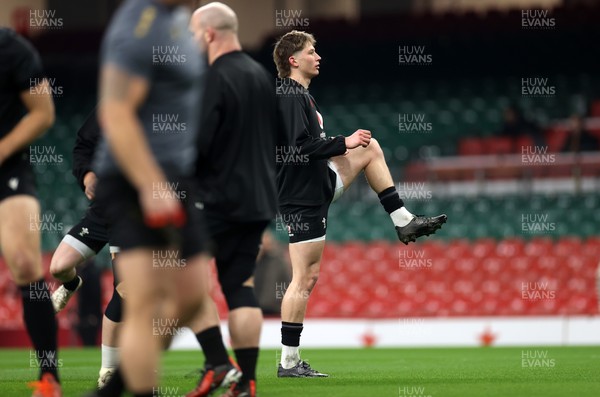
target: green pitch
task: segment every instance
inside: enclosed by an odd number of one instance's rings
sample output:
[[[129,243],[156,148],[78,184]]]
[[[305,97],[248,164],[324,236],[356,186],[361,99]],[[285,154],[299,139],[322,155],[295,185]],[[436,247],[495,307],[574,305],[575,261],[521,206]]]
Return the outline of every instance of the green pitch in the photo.
[[[278,353],[274,350],[261,350],[258,372],[258,389],[260,397],[280,396],[355,397],[375,396],[400,397],[425,396],[438,397],[522,397],[596,397],[600,396],[600,346],[590,347],[463,348],[431,349],[367,349],[303,350],[301,355],[319,370],[331,374],[329,379],[279,379],[275,377]],[[67,349],[60,351],[62,384],[65,397],[79,396],[94,387],[100,363],[99,349]],[[197,376],[191,372],[201,363],[200,352],[168,352],[164,359],[164,375],[161,390],[164,397],[181,397],[194,386]],[[35,370],[29,368],[29,350],[6,349],[0,351],[0,397],[31,396],[25,384],[34,376]]]

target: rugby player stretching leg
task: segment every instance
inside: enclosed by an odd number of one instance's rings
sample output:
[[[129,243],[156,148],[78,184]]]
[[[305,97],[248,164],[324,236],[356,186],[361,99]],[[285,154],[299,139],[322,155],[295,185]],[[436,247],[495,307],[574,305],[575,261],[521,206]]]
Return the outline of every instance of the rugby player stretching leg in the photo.
[[[273,55],[281,82],[278,102],[284,125],[277,147],[293,152],[299,148],[299,154],[306,157],[309,161],[278,163],[278,181],[280,211],[288,226],[290,242],[289,248],[293,272],[292,280],[282,300],[282,353],[278,371],[278,377],[324,377],[328,375],[313,370],[306,362],[301,360],[299,352],[300,337],[309,296],[318,279],[321,259],[325,243],[328,209],[330,204],[338,199],[360,173],[364,172],[369,185],[378,196],[383,207],[389,213],[399,238],[405,245],[421,236],[434,233],[447,219],[446,215],[431,217],[415,216],[406,209],[397,192],[380,146],[369,131],[360,129],[348,137],[340,136],[327,138],[323,128],[323,118],[314,99],[307,91],[311,80],[318,75],[321,58],[315,51],[313,35],[299,31],[291,31],[280,38],[275,47]]]

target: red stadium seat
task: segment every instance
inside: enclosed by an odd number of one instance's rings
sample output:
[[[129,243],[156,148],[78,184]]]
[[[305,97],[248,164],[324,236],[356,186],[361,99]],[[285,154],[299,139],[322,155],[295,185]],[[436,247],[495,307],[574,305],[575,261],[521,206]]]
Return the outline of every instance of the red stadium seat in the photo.
[[[490,256],[483,259],[482,263],[482,267],[485,272],[490,276],[494,276],[505,270],[507,261],[504,257]]]
[[[493,136],[491,137],[484,138],[483,142],[485,154],[509,154],[513,152],[513,148],[514,144],[510,137]]]
[[[553,128],[546,131],[545,135],[545,139],[548,145],[548,152],[559,152],[564,145],[567,139],[569,133],[566,127],[559,126]]]
[[[583,253],[586,255],[591,256],[595,256],[599,258],[600,258],[600,237],[589,237],[585,242],[583,249]]]
[[[481,155],[485,154],[485,145],[483,141],[479,138],[462,138],[459,143],[459,150],[458,148],[459,155]]]
[[[538,237],[540,238],[534,238],[527,243],[525,247],[525,253],[529,256],[536,257],[547,253],[551,251],[553,244],[552,240],[548,238]]]
[[[474,257],[482,258],[488,256],[491,252],[495,251],[496,245],[497,244],[495,240],[490,238],[480,239],[474,242],[472,249],[472,253]]]
[[[553,250],[554,255],[561,256],[570,256],[581,251],[582,247],[582,243],[580,239],[575,237],[566,237],[561,239],[554,245]]]
[[[428,167],[426,163],[421,161],[415,161],[407,165],[404,175],[404,180],[408,182],[422,181],[427,180],[429,176],[428,173]]]
[[[496,246],[496,255],[504,257],[513,257],[522,255],[524,252],[525,245],[522,239],[518,238],[511,238],[500,241]]]
[[[459,259],[470,253],[471,246],[469,240],[456,240],[446,248],[445,255],[451,259]]]
[[[524,147],[531,147],[535,145],[535,143],[533,139],[528,135],[521,135],[516,138],[515,141],[513,148],[514,149],[514,153],[518,154],[522,154],[522,151]]]

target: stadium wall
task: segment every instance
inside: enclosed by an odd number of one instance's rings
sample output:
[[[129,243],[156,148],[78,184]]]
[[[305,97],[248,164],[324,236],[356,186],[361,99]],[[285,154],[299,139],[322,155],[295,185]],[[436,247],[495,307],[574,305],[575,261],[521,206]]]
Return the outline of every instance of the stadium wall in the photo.
[[[306,348],[407,347],[458,347],[495,346],[557,346],[596,345],[600,344],[600,316],[523,317],[432,318],[425,319],[371,320],[358,319],[354,320],[305,320],[302,336],[302,346]],[[279,320],[269,319],[264,323],[260,345],[264,348],[275,348],[280,346],[280,330],[281,324]],[[198,349],[197,341],[191,330],[185,329],[173,340],[172,349]],[[222,326],[223,338],[229,342],[229,335],[225,321]]]

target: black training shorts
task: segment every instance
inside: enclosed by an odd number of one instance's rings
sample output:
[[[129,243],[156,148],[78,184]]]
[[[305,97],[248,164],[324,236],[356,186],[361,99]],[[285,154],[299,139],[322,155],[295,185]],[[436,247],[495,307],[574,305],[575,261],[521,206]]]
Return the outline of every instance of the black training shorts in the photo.
[[[218,274],[219,281],[224,291],[230,288],[234,289],[240,286],[253,275],[256,267],[256,261],[262,239],[262,235],[270,221],[242,222],[232,222],[219,219],[206,214],[211,241],[214,247],[215,253],[215,258]]]
[[[130,249],[143,247],[152,248],[170,248],[174,246],[181,250],[180,257],[184,259],[190,258],[207,250],[207,234],[201,212],[194,207],[196,192],[195,185],[192,179],[175,177],[169,178],[169,186],[174,186],[177,196],[183,204],[186,215],[186,223],[181,227],[172,226],[161,228],[150,228],[144,221],[136,189],[121,175],[100,177],[96,190],[96,201],[104,208],[106,219],[109,225],[111,238],[122,252]],[[160,186],[157,190],[157,199],[161,198]]]
[[[85,214],[77,224],[71,228],[63,240],[79,252],[87,259],[97,254],[108,242],[110,245],[111,254],[118,252],[118,249],[110,238],[108,224],[105,220],[101,206],[97,201],[93,201],[85,212]]]
[[[0,166],[0,202],[9,197],[19,195],[29,195],[37,198],[35,183],[35,175],[29,160],[27,152],[22,151],[5,160]]]
[[[330,192],[328,200],[324,203],[320,205],[313,206],[294,204],[289,204],[279,205],[280,212],[276,217],[277,227],[285,228],[288,234],[290,243],[294,243],[325,240],[329,207],[334,199],[336,193],[335,189]],[[331,183],[333,187],[337,186],[336,181],[338,177],[331,167],[328,170]]]

